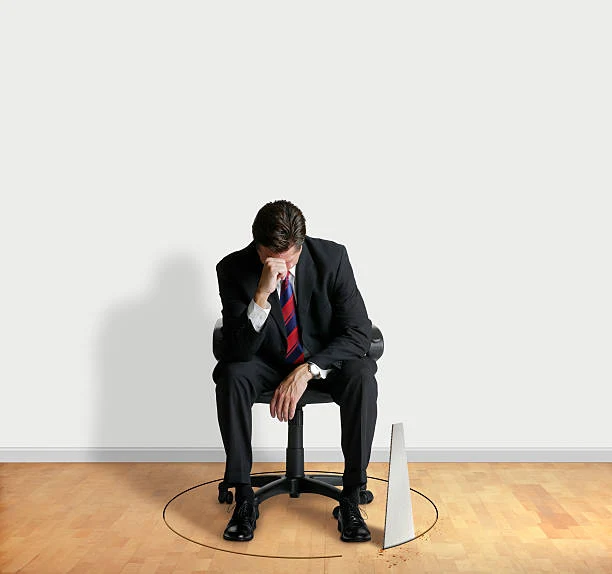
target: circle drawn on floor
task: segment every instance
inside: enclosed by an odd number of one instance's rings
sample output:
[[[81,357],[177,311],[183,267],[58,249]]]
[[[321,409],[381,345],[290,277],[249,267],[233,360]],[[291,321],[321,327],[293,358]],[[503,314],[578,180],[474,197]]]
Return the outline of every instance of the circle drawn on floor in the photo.
[[[234,505],[218,503],[218,485],[223,479],[219,478],[190,487],[177,494],[165,504],[162,515],[164,522],[177,535],[193,543],[213,549],[251,556],[292,559],[314,559],[342,557],[347,543],[341,541],[336,520],[333,516],[333,510],[338,504],[336,500],[317,494],[305,493],[296,498],[285,495],[274,496],[261,503],[253,540],[246,542],[227,541],[223,539],[223,532],[232,515]],[[371,541],[351,544],[351,552],[357,552],[365,557],[369,555],[373,557],[382,551],[385,520],[387,479],[368,476],[368,488],[374,495],[374,501],[365,505],[360,505],[360,509],[372,536]],[[411,488],[415,533],[414,541],[433,528],[438,518],[438,511],[434,503],[425,495]],[[336,472],[305,470],[306,476],[317,474],[342,475]],[[253,473],[266,475],[273,474],[284,475],[284,470]]]

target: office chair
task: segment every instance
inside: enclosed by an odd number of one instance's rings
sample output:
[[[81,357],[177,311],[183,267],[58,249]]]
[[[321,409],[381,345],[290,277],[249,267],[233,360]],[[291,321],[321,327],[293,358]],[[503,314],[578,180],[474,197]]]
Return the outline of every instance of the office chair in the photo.
[[[271,474],[259,475],[251,475],[251,485],[259,488],[255,492],[255,506],[267,499],[278,494],[288,493],[292,498],[297,498],[303,493],[316,493],[336,500],[340,498],[341,489],[335,486],[342,486],[342,477],[330,475],[304,475],[303,422],[303,407],[309,404],[334,402],[331,394],[309,387],[297,403],[294,417],[288,421],[288,438],[286,452],[286,475]],[[384,349],[384,341],[380,329],[373,325],[368,356],[376,361],[382,356]],[[222,320],[220,317],[215,324],[213,335],[213,354],[219,360],[222,341]],[[218,488],[218,502],[232,504],[233,494],[222,481]],[[367,483],[360,488],[360,504],[370,503],[374,498],[372,492],[367,490]],[[269,404],[275,391],[263,391],[254,402]]]

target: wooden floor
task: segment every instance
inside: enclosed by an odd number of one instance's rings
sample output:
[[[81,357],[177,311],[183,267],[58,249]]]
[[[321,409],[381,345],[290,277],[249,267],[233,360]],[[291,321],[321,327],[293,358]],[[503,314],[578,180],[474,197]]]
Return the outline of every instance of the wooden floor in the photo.
[[[374,538],[370,543],[348,544],[340,542],[335,520],[329,514],[335,502],[309,494],[295,500],[285,496],[263,502],[253,543],[228,543],[220,535],[230,515],[216,500],[216,483],[191,490],[167,507],[167,514],[181,533],[189,532],[190,542],[171,530],[161,515],[165,506],[175,495],[193,486],[222,477],[222,463],[66,463],[62,464],[22,463],[0,465],[0,571],[4,573],[195,573],[334,573],[430,572],[499,573],[503,572],[612,573],[612,463],[408,463],[411,486],[433,500],[439,512],[438,522],[422,537],[389,550],[381,550],[386,483],[370,481],[369,486],[376,489],[374,503],[364,506]],[[311,551],[340,557],[320,558],[277,558],[243,555],[235,552],[258,553],[264,547],[272,554],[307,555]],[[387,464],[370,463],[369,476],[386,478]],[[308,463],[306,468],[341,472],[342,464]],[[283,466],[278,463],[254,464],[253,472],[277,470]],[[416,504],[415,524],[426,519]],[[183,499],[183,508],[173,504]]]

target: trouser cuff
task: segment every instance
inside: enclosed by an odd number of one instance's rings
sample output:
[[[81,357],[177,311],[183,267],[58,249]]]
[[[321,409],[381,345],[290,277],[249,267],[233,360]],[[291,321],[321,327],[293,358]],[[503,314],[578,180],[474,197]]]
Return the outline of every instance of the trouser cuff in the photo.
[[[241,485],[251,485],[250,475],[245,476],[235,475],[225,475],[223,481],[226,486],[231,487],[235,487]]]

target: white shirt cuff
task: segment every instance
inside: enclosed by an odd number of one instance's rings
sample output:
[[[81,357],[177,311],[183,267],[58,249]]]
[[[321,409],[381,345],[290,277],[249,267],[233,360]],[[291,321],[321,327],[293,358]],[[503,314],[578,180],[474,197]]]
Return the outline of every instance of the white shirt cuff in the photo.
[[[329,373],[330,373],[332,369],[320,369],[321,377],[321,379],[325,379]]]
[[[327,376],[332,370],[331,368],[329,369],[323,369],[319,368],[320,374],[321,375],[320,377],[321,379],[325,379]],[[319,366],[315,364],[317,363],[313,363],[314,365],[318,367]],[[309,362],[307,358],[306,360],[307,364]],[[312,380],[317,380],[315,379],[314,379]]]
[[[251,300],[248,307],[247,311],[247,315],[251,322],[255,331],[260,332],[264,325],[269,314],[271,307],[270,303],[266,302],[267,307],[263,308],[256,304],[254,300]]]

